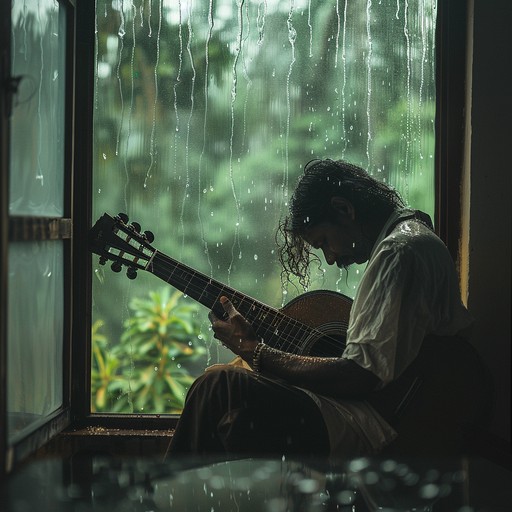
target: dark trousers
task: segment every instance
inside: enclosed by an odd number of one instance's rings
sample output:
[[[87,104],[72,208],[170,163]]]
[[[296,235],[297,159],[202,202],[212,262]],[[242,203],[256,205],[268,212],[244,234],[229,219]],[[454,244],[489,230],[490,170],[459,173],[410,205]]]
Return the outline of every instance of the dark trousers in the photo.
[[[168,454],[189,454],[202,455],[223,453],[244,456],[302,455],[312,457],[326,456],[329,451],[328,431],[319,410],[311,397],[299,389],[242,368],[229,365],[222,365],[206,372],[195,381],[188,392],[184,409],[175,431]]]

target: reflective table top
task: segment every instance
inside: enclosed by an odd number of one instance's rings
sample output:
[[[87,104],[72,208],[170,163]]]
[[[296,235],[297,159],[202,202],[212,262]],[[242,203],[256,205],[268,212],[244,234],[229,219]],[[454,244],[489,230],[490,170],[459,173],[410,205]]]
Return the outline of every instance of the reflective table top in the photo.
[[[308,512],[327,511],[360,512],[374,511],[391,512],[419,511],[480,512],[508,511],[512,502],[512,472],[502,467],[481,459],[436,460],[406,460],[361,458],[345,461],[249,458],[234,460],[183,458],[161,461],[150,459],[126,459],[82,454],[66,459],[43,459],[28,463],[7,477],[0,487],[0,510],[7,512],[71,512],[102,511],[155,512],[159,511],[202,512]]]

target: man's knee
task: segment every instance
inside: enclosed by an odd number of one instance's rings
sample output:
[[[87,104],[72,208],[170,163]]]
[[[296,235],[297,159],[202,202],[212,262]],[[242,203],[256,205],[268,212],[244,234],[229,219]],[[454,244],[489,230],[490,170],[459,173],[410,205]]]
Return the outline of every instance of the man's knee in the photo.
[[[234,366],[227,364],[219,364],[208,368],[205,372],[194,381],[188,393],[187,398],[192,395],[198,393],[202,395],[211,395],[218,392],[227,393],[229,388],[237,387],[243,381],[249,379],[253,376],[251,371],[244,368]]]

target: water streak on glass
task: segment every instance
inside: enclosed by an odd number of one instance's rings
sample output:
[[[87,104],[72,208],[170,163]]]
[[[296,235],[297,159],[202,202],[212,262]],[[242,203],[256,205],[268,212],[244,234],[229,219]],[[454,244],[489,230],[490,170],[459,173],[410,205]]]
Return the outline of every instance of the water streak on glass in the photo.
[[[156,60],[154,68],[154,91],[153,114],[150,139],[150,162],[144,183],[144,188],[147,188],[147,180],[151,178],[155,155],[155,143],[157,108],[159,96],[158,81],[158,69],[160,57],[160,38],[162,23],[162,0],[159,0],[159,12],[157,36],[156,47]],[[151,37],[151,30],[147,37]],[[135,41],[135,32],[134,34],[134,43]],[[134,19],[134,27],[135,25],[135,17]]]
[[[120,24],[118,32],[118,57],[116,71],[120,101],[120,120],[117,133],[115,155],[119,156],[120,139],[123,128],[124,116],[124,100],[122,83],[120,73],[122,55],[123,55],[125,29],[124,8],[124,0],[120,0],[120,7],[119,11],[120,17]]]
[[[311,0],[308,0],[308,19],[309,39],[309,57],[313,57],[313,29],[311,19]]]
[[[95,82],[94,91],[94,109],[96,110],[98,107],[98,94],[99,86],[98,88],[99,80],[99,75],[100,75],[98,67],[98,50],[99,46],[98,35],[98,23],[97,19],[98,13],[98,7],[97,0],[95,0],[95,14],[96,12],[94,23],[95,44],[94,55]],[[104,15],[106,18],[107,14],[106,5],[105,6]]]
[[[405,150],[404,163],[403,172],[407,178],[410,168],[410,163],[409,159],[410,155],[411,133],[411,110],[412,106],[411,91],[411,83],[412,61],[410,39],[408,21],[408,0],[404,0],[404,35],[406,43],[406,50],[407,72],[406,87],[407,109],[406,113]],[[407,179],[405,179],[405,185],[404,196],[407,201],[409,198],[409,183]]]
[[[148,19],[148,37],[152,38],[152,4],[153,0],[149,0]],[[143,18],[142,13],[144,8],[144,4],[142,3],[140,7],[141,11],[141,26],[143,26]],[[161,19],[159,19],[159,23],[161,23]]]
[[[229,146],[229,180],[236,209],[236,216],[235,229],[233,241],[231,248],[231,260],[228,266],[228,286],[230,283],[231,275],[234,263],[235,256],[235,248],[237,248],[239,259],[241,258],[241,250],[239,237],[241,216],[239,199],[237,194],[234,176],[233,158],[234,147],[233,149],[235,130],[235,105],[237,97],[237,87],[238,81],[237,68],[239,59],[242,51],[243,41],[243,10],[244,0],[237,0],[237,9],[238,31],[232,67],[231,100],[230,104],[231,122],[231,128]]]
[[[128,201],[130,178],[130,173],[128,163],[128,159],[130,155],[134,150],[134,145],[142,138],[142,134],[136,125],[136,130],[132,131],[132,125],[137,123],[134,116],[135,88],[135,54],[137,45],[136,22],[137,11],[132,1],[128,14],[131,19],[131,30],[132,40],[129,64],[129,75],[130,101],[127,114],[127,119],[125,141],[125,149],[122,156],[123,166],[126,178],[124,186],[124,206],[125,212],[128,208]],[[120,36],[123,40],[126,33],[124,27],[120,32]],[[126,14],[123,18],[125,20]]]
[[[366,148],[367,164],[366,169],[371,173],[373,170],[371,166],[370,151],[370,145],[372,137],[371,116],[372,83],[372,48],[371,21],[371,12],[372,0],[367,0],[366,15],[366,28],[368,45],[367,64],[367,103],[366,101],[367,109],[367,137]]]
[[[203,159],[205,155],[207,140],[208,101],[208,86],[210,78],[209,73],[209,47],[214,26],[213,7],[213,0],[209,0],[208,17],[208,29],[205,44],[204,99],[203,134],[202,148],[199,156],[197,178],[198,179],[197,212],[198,223],[200,227],[200,234],[205,256],[210,270],[209,275],[213,278],[213,267],[209,252],[208,242],[205,235],[205,229],[201,213],[202,201],[202,196],[208,192],[207,188],[203,188],[202,180],[203,174]]]
[[[190,138],[191,124],[194,112],[196,73],[191,47],[191,42],[193,38],[192,19],[192,7],[193,1],[191,0],[188,5],[187,27],[188,31],[188,35],[186,47],[192,73],[190,88],[190,108],[186,128],[185,155],[185,184],[180,217],[180,223],[182,227],[182,244],[185,245],[185,230],[184,215],[186,202],[190,195],[190,173],[189,162]]]
[[[347,15],[348,1],[350,0],[345,0],[344,5],[343,24],[342,47],[342,90],[341,94],[342,108],[342,116],[341,123],[343,146],[341,152],[341,158],[344,159],[347,148],[348,142],[346,134],[346,122],[345,118],[346,106],[346,86],[347,82],[346,69],[346,46],[347,24]]]
[[[243,111],[242,122],[243,126],[242,131],[242,137],[241,146],[239,154],[241,154],[248,149],[246,149],[247,121],[247,110],[251,91],[252,83],[249,73],[247,63],[247,59],[250,59],[249,54],[249,48],[247,45],[250,39],[251,33],[250,26],[251,28],[251,20],[250,18],[248,4],[245,5],[245,24],[248,28],[245,32],[242,45],[242,75],[245,81],[245,93]],[[258,50],[259,46],[257,46]]]
[[[334,67],[337,68],[338,64],[339,42],[340,31],[341,27],[340,26],[341,24],[339,6],[339,0],[336,0],[336,16],[337,24],[336,37],[335,58],[335,62]]]
[[[422,112],[425,77],[425,67],[428,45],[426,33],[426,18],[424,1],[419,4],[419,19],[420,29],[421,49],[420,82],[418,96],[418,103],[416,111],[417,113],[417,130],[418,150],[420,162],[420,173],[422,168],[424,156],[423,152],[422,129]]]
[[[288,36],[288,40],[290,44],[291,52],[291,57],[286,80],[286,95],[287,105],[286,128],[285,151],[285,166],[283,178],[283,191],[285,202],[288,192],[289,157],[289,140],[290,134],[291,112],[290,87],[290,82],[294,65],[296,61],[295,54],[295,44],[297,36],[296,30],[293,24],[293,18],[295,6],[294,0],[290,0],[290,7],[287,20]]]
[[[39,138],[37,157],[37,162],[36,181],[38,179],[42,188],[44,185],[44,180],[43,171],[41,163],[41,159],[43,144],[43,129],[41,108],[42,98],[42,89],[45,70],[45,59],[43,43],[43,38],[42,34],[39,40],[40,52],[40,62],[38,95],[37,114],[39,128],[38,132]],[[37,13],[37,21],[39,25],[43,25],[41,18],[41,6],[39,6]]]
[[[264,40],[265,26],[265,20],[267,9],[267,0],[265,0],[258,4],[256,24],[257,24],[258,34],[258,38],[257,42],[258,46],[262,45]]]
[[[178,61],[178,67],[175,80],[173,87],[174,101],[175,124],[174,143],[174,168],[176,173],[177,167],[180,133],[180,119],[178,105],[178,90],[181,80],[181,75],[183,63],[183,45],[182,22],[182,7],[181,0],[178,0],[178,40],[179,44]]]

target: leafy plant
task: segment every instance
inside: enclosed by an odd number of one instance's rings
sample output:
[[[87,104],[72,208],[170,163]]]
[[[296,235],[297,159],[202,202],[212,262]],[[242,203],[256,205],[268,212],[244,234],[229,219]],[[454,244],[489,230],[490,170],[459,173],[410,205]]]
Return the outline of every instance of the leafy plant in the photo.
[[[167,287],[159,291],[150,291],[147,298],[134,298],[128,306],[134,312],[126,321],[119,343],[106,352],[106,338],[98,333],[101,324],[99,320],[93,326],[93,358],[92,385],[95,410],[112,412],[177,413],[182,411],[186,392],[194,379],[189,370],[188,365],[200,359],[206,352],[205,347],[197,343],[200,329],[196,316],[198,305],[181,300],[183,294],[177,291],[171,294],[171,288]],[[112,404],[107,404],[107,395],[115,398]]]
[[[92,397],[91,408],[93,412],[104,411],[107,405],[107,398],[108,394],[120,378],[117,374],[117,370],[119,366],[119,359],[109,349],[109,343],[107,337],[99,332],[104,325],[103,320],[96,320],[92,327],[92,356],[91,379],[91,389]]]

